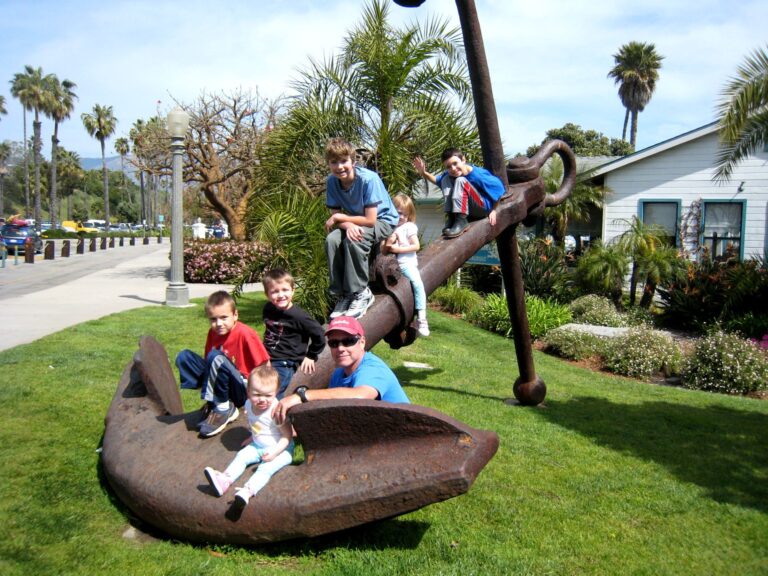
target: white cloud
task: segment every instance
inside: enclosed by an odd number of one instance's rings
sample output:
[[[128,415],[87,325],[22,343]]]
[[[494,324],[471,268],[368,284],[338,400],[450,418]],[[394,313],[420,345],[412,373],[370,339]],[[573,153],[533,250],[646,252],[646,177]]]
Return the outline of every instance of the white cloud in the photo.
[[[85,156],[99,156],[99,145],[85,134],[78,116],[96,103],[112,105],[119,120],[118,135],[125,134],[136,119],[148,117],[171,107],[171,96],[189,102],[202,92],[256,87],[263,96],[274,97],[288,92],[290,82],[311,56],[317,59],[336,53],[346,33],[359,21],[363,2],[306,0],[233,0],[216,4],[200,1],[115,1],[4,0],[0,31],[0,77],[8,80],[27,63],[76,82],[80,99],[73,118],[61,126],[61,143]],[[666,57],[654,98],[639,119],[639,145],[644,147],[711,121],[720,89],[747,53],[764,44],[763,24],[768,21],[768,3],[749,0],[734,3],[723,0],[629,0],[620,3],[612,0],[525,2],[518,0],[477,0],[506,153],[519,152],[543,138],[546,130],[572,122],[619,137],[624,113],[612,82],[606,76],[618,47],[631,40],[654,42],[658,51]],[[454,0],[427,0],[421,8],[407,9],[391,4],[391,19],[398,25],[438,15],[459,26]],[[21,139],[21,114],[19,104],[9,96],[8,83],[0,83],[9,114],[0,118],[0,139]]]

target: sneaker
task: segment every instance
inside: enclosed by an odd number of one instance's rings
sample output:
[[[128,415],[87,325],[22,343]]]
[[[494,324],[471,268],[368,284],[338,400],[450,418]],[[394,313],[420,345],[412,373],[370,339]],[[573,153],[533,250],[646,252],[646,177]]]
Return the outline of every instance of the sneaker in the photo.
[[[210,437],[215,435],[222,431],[226,426],[229,423],[236,419],[238,415],[238,409],[231,402],[229,409],[221,412],[215,409],[211,410],[210,414],[204,423],[200,426],[200,435],[204,437]]]
[[[354,318],[358,318],[364,315],[367,310],[374,302],[374,296],[370,289],[366,286],[365,290],[359,292],[354,295],[352,302],[345,315]]]
[[[217,496],[222,497],[231,485],[233,480],[226,474],[218,471],[210,467],[205,467],[204,472],[207,479]]]
[[[453,226],[443,232],[446,238],[452,238],[460,236],[466,230],[469,225],[466,215],[462,214],[456,214],[455,220]]]
[[[250,489],[244,487],[238,489],[235,494],[235,499],[237,504],[243,506],[247,505],[249,501],[252,496]]]
[[[210,415],[210,413],[213,408],[213,404],[211,402],[207,402],[200,408],[200,419],[196,425],[196,426],[199,431],[201,427]]]
[[[330,315],[331,319],[341,316],[345,316],[349,307],[352,303],[353,295],[344,295],[339,299]]]
[[[430,331],[429,329],[427,319],[417,320],[417,330],[420,336],[426,337],[430,335]]]

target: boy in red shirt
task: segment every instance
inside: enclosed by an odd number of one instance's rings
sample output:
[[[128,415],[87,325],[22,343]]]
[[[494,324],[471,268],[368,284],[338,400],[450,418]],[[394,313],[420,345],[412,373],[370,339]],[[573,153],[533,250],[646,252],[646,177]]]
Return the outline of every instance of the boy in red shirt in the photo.
[[[201,436],[208,437],[216,435],[238,416],[238,407],[243,406],[246,400],[246,385],[248,376],[254,368],[269,361],[269,357],[258,335],[252,328],[238,321],[238,313],[234,299],[227,291],[217,291],[209,296],[205,308],[211,327],[208,332],[205,347],[205,359],[189,349],[182,350],[175,359],[180,375],[181,388],[201,388],[201,398],[206,402],[201,411],[202,418],[198,424]]]

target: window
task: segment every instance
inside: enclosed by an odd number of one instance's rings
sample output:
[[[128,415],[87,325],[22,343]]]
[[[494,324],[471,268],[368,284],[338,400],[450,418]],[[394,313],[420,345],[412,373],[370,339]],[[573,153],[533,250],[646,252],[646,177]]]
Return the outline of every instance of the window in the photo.
[[[728,253],[740,258],[741,254],[741,245],[744,202],[704,202],[702,219],[703,220],[701,245],[709,250],[713,258],[724,258]]]
[[[674,246],[677,244],[678,232],[678,224],[679,202],[663,201],[643,201],[640,206],[641,214],[641,219],[644,225],[649,226],[657,226],[665,230],[670,245]]]

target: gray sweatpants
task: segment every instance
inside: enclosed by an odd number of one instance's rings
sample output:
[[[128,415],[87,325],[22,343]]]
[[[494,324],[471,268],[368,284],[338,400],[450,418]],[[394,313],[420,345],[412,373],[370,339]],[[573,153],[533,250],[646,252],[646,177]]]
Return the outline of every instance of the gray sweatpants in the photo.
[[[325,245],[329,266],[330,292],[336,295],[350,295],[362,291],[367,287],[369,280],[369,256],[373,246],[390,235],[395,228],[391,224],[377,220],[374,227],[363,227],[363,240],[356,242],[348,239],[345,231],[337,228],[330,232],[326,238]]]

